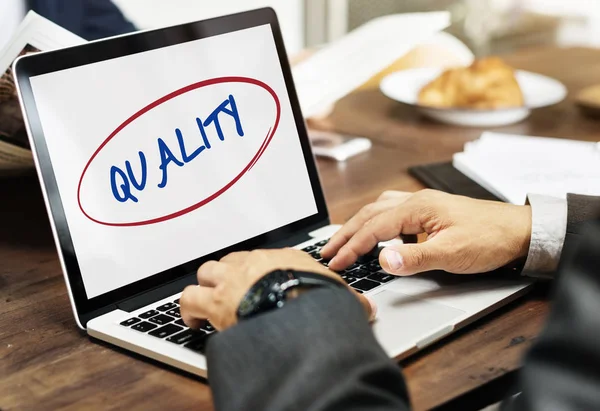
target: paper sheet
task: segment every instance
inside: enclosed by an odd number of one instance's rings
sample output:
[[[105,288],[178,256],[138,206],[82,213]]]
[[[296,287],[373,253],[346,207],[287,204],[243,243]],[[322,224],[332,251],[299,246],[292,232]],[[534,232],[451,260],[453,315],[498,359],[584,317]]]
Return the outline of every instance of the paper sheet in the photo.
[[[35,13],[30,11],[6,46],[0,52],[0,172],[10,170],[28,169],[33,167],[33,159],[30,151],[22,147],[28,144],[22,117],[15,88],[11,66],[14,60],[21,55],[32,52],[51,50],[84,43],[84,39],[68,31]]]
[[[412,13],[391,15],[375,19],[358,28],[347,35],[321,49],[311,57],[294,67],[293,74],[303,114],[306,118],[318,115],[329,109],[335,102],[349,93],[383,70],[423,41],[427,40],[450,24],[450,14],[446,12],[433,12],[429,13]]]
[[[516,204],[524,204],[527,194],[533,193],[565,198],[568,193],[592,195],[600,195],[600,153],[598,143],[551,138],[527,136],[519,136],[487,132],[477,141],[467,144],[464,151],[454,155],[453,164],[455,168],[503,200]]]

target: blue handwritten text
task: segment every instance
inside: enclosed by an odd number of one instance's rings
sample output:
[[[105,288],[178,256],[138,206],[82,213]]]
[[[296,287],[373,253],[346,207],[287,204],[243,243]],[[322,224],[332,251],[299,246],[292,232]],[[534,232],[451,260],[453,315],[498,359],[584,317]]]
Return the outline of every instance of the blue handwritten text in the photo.
[[[175,129],[178,146],[174,152],[161,137],[157,139],[157,145],[160,162],[161,180],[158,184],[159,189],[168,185],[168,171],[170,165],[181,167],[197,158],[201,153],[212,148],[206,131],[212,124],[220,141],[224,142],[225,138],[219,115],[223,114],[232,117],[235,122],[236,132],[241,137],[245,136],[236,103],[232,94],[222,103],[203,121],[196,117],[196,122],[202,141],[192,151],[186,145],[183,134],[180,128]],[[110,169],[110,183],[113,196],[119,202],[124,203],[130,200],[135,203],[139,202],[136,193],[142,191],[146,188],[148,172],[147,161],[144,152],[139,151],[140,171],[138,179],[129,160],[125,161],[125,171],[114,164]]]

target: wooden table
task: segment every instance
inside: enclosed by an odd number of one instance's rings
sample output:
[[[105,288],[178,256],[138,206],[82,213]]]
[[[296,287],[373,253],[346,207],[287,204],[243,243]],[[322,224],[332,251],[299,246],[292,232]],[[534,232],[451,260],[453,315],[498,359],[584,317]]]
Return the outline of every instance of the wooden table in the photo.
[[[157,409],[212,409],[210,390],[204,383],[110,347],[90,342],[75,326],[36,177],[0,180],[0,400],[0,409]],[[446,161],[468,141],[477,138],[481,130],[460,128],[429,122],[408,109],[388,100],[375,90],[356,92],[339,103],[330,119],[332,125],[341,130],[370,137],[375,144],[372,150],[344,164],[318,161],[327,200],[334,223],[343,223],[363,205],[373,200],[385,189],[413,191],[424,187],[406,173],[408,166],[438,161]],[[518,368],[521,357],[540,330],[547,311],[547,294],[543,287],[402,363],[403,364],[415,409],[428,409],[446,402]],[[600,82],[600,51],[580,48],[563,49],[548,48],[524,51],[506,58],[514,66],[553,76],[566,84],[572,94],[583,87]],[[570,98],[557,106],[537,111],[527,121],[499,130],[509,132],[600,140],[600,123],[580,117]]]

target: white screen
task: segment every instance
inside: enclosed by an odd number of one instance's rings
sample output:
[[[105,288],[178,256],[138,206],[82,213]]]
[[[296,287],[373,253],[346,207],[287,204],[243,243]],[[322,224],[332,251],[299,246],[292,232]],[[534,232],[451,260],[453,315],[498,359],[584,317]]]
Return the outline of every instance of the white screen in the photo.
[[[88,298],[94,297],[247,239],[318,213],[270,25],[266,25],[34,77],[31,84],[57,183]],[[224,77],[240,77],[253,80],[227,80],[208,85],[207,80]],[[146,107],[144,113],[135,118],[109,139],[122,124]],[[278,98],[280,105],[279,121],[276,128]],[[219,138],[217,121],[224,139]]]

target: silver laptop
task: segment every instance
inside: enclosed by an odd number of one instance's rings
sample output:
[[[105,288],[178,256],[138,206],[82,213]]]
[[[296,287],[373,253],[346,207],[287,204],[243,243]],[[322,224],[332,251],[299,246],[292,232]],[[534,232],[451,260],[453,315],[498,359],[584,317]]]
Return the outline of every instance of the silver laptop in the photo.
[[[204,261],[216,259],[236,250],[294,245],[319,259],[319,249],[339,227],[331,226],[275,12],[266,8],[239,14],[103,40],[76,47],[22,57],[14,64],[18,88],[36,165],[77,325],[93,337],[206,378],[207,374],[204,350],[214,328],[206,321],[200,330],[189,330],[180,318],[178,299],[184,286],[195,283],[195,271]],[[373,326],[378,339],[392,358],[400,358],[438,340],[463,325],[517,297],[529,283],[490,276],[458,277],[440,273],[397,279],[382,272],[374,255],[340,273],[352,287],[372,297],[379,306],[379,317]]]

